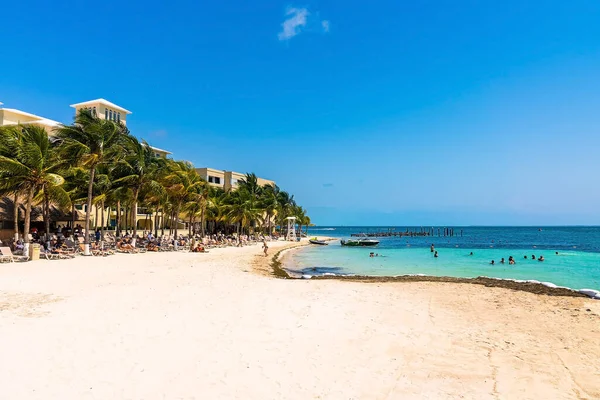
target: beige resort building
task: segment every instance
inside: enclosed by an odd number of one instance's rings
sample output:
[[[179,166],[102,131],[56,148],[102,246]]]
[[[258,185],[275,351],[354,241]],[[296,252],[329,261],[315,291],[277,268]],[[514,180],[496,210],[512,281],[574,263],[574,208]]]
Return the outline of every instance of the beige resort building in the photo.
[[[0,102],[0,126],[7,125],[25,125],[30,124],[40,126],[47,130],[50,135],[54,135],[54,129],[61,125],[60,122],[31,113],[11,108],[4,108]],[[88,109],[100,118],[127,124],[127,118],[132,112],[107,100],[101,98],[70,105],[74,108],[76,113],[83,109]],[[221,170],[210,168],[197,168],[198,174],[211,185],[227,191],[236,189],[239,180],[244,178],[245,174],[232,171]],[[0,202],[0,239],[12,237],[14,224],[12,201],[4,197]],[[156,222],[153,214],[148,214],[148,210],[138,206],[136,222],[138,230],[153,230],[156,223],[161,224],[161,215]],[[70,213],[66,214],[54,210],[51,217],[54,222],[63,225],[69,223],[72,217]],[[85,220],[86,205],[76,205],[77,214],[75,220],[81,223]],[[173,153],[166,150],[151,146],[156,156],[165,158]],[[41,212],[37,210],[32,210],[32,223],[41,222]],[[96,221],[96,209],[94,206],[91,211],[92,226],[100,225],[100,220]],[[109,224],[114,227],[116,223],[116,213],[114,209],[109,218]],[[276,184],[271,180],[258,178],[258,183],[263,186],[269,184]],[[25,209],[21,205],[20,220],[22,221]],[[182,219],[179,228],[186,228],[186,224]],[[131,218],[127,224],[130,229],[134,222]],[[121,228],[126,228],[126,221],[121,221]]]
[[[196,169],[200,176],[212,186],[220,188],[226,191],[237,189],[238,181],[244,178],[245,174],[232,171],[221,170],[210,168],[196,168]],[[258,183],[260,186],[271,185],[275,185],[274,181],[262,178],[258,178]]]

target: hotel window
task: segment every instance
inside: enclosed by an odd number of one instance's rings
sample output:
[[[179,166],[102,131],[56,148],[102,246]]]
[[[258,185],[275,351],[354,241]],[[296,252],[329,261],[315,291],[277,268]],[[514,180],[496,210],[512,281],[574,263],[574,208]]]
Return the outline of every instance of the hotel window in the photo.
[[[221,182],[220,177],[208,176],[208,182],[211,183],[220,184]]]
[[[109,120],[113,120],[113,114],[112,110],[109,110]]]
[[[108,120],[108,109],[105,108],[105,119]]]
[[[121,112],[117,113],[117,122],[120,122],[120,113]]]
[[[96,107],[93,107],[93,115],[96,116],[97,116],[97,114]]]

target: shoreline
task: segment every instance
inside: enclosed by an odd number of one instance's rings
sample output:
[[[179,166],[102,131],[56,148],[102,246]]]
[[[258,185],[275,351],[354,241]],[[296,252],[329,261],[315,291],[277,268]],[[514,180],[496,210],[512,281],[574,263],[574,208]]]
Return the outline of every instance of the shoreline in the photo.
[[[475,278],[464,278],[444,276],[422,275],[418,274],[391,276],[349,275],[337,275],[333,274],[317,275],[310,275],[306,274],[299,276],[293,276],[287,269],[283,268],[285,253],[310,245],[306,243],[301,245],[287,247],[279,250],[272,258],[270,265],[274,277],[281,279],[322,280],[334,280],[354,282],[373,283],[402,282],[432,282],[482,285],[486,287],[493,287],[519,291],[527,292],[539,295],[572,297],[580,297],[595,300],[600,300],[600,292],[595,291],[595,294],[587,294],[575,289],[564,287],[559,287],[551,283],[548,283],[556,287],[549,286],[547,282],[540,282],[536,280],[531,280],[525,281],[513,279],[498,278],[483,276],[479,276]],[[337,240],[334,238],[321,238],[328,241]],[[591,289],[580,289],[586,291]]]
[[[259,245],[213,249],[207,253],[182,252],[129,254],[62,260],[7,264],[0,268],[0,332],[5,340],[0,343],[0,351],[9,361],[0,365],[0,376],[13,376],[2,388],[6,398],[41,400],[72,398],[193,398],[202,392],[204,397],[222,399],[319,399],[449,398],[482,399],[543,397],[571,399],[600,397],[600,369],[595,361],[600,357],[600,303],[582,297],[540,296],[527,292],[443,282],[412,282],[406,285],[336,279],[276,279],[270,265],[275,254],[282,258],[290,250],[306,246],[306,242],[280,242],[269,244],[272,255],[265,257]]]

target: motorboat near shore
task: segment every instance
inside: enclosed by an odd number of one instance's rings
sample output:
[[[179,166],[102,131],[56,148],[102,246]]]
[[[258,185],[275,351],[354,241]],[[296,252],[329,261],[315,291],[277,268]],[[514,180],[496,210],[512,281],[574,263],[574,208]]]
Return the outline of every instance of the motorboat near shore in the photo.
[[[341,240],[341,246],[356,247],[368,247],[377,246],[380,242],[380,241],[373,239],[370,238],[365,235],[357,239],[355,239]]]
[[[315,237],[316,238],[309,239],[309,241],[311,244],[320,245],[328,245],[328,243],[327,242],[323,240],[319,240]]]

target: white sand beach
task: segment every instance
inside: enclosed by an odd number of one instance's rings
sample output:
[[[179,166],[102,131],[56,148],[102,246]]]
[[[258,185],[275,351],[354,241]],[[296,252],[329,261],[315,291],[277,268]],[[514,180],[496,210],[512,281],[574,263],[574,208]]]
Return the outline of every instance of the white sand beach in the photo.
[[[447,399],[600,399],[600,302],[583,298],[553,297],[469,284],[416,282],[372,283],[275,279],[253,270],[266,269],[259,245],[248,247],[211,250],[209,254],[175,253],[119,254],[104,258],[81,257],[71,260],[0,264],[0,399],[409,399],[416,398]],[[286,243],[271,243],[271,254]]]

